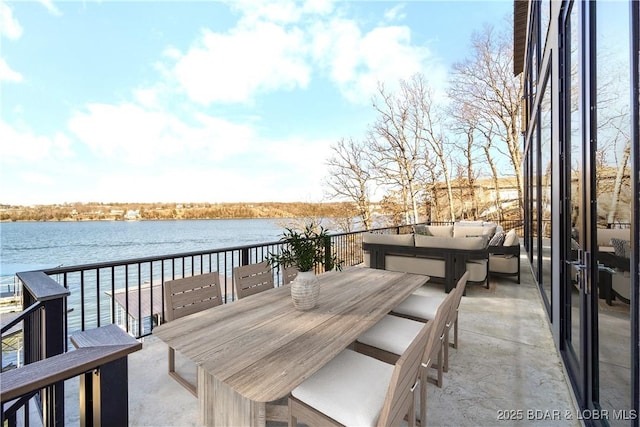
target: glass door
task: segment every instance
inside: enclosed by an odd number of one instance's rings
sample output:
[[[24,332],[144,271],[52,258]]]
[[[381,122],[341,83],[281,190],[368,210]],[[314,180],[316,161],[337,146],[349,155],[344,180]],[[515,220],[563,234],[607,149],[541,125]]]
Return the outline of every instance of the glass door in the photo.
[[[582,107],[585,96],[581,82],[584,78],[583,68],[580,62],[582,55],[580,42],[582,2],[572,2],[565,16],[563,39],[565,48],[562,60],[562,69],[565,85],[562,92],[564,129],[564,157],[562,186],[564,204],[562,210],[568,214],[562,216],[564,222],[561,246],[564,257],[561,291],[563,295],[562,320],[561,332],[567,368],[572,378],[579,399],[583,404],[586,389],[585,366],[586,359],[585,343],[588,300],[588,277],[586,265],[589,243],[587,236],[587,225],[589,218],[588,189],[590,180],[586,173],[585,163],[589,162],[583,136],[586,115]]]
[[[630,91],[631,85],[630,42],[630,5],[625,2],[598,1],[591,8],[595,7],[595,46],[590,55],[595,56],[596,69],[595,86],[595,117],[591,119],[595,124],[594,162],[593,166],[595,215],[592,226],[595,232],[594,252],[596,265],[594,281],[598,285],[594,289],[590,316],[593,327],[593,387],[591,399],[594,408],[608,414],[607,421],[612,426],[629,425],[632,405],[630,392],[632,375],[631,344],[631,231],[633,194],[631,179],[631,118]]]
[[[631,233],[633,193],[631,179],[631,128],[629,39],[629,4],[622,2],[600,2],[572,2],[564,15],[562,68],[565,81],[562,94],[564,127],[563,204],[563,232],[561,246],[564,270],[562,274],[562,347],[579,403],[592,414],[603,414],[596,424],[609,425],[628,425],[632,407],[631,392],[632,369],[631,334]]]

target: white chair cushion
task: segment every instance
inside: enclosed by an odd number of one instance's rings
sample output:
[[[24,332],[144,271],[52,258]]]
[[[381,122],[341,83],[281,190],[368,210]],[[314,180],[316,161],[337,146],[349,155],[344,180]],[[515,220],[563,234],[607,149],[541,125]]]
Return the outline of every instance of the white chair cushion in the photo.
[[[446,296],[428,296],[412,294],[402,302],[398,306],[392,310],[392,312],[408,316],[429,320],[433,320],[435,317],[437,309],[444,300]]]
[[[296,398],[342,424],[348,426],[376,426],[386,395],[394,366],[348,349],[343,351],[327,364],[293,390],[292,395]]]
[[[357,338],[358,342],[372,346],[392,353],[398,355],[402,355],[424,326],[424,323],[392,315],[386,315],[376,324]]]

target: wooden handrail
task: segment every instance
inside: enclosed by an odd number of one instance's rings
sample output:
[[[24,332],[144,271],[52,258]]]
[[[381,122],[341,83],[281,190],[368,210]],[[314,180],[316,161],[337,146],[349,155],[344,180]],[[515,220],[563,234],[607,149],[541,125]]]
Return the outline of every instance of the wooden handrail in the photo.
[[[58,299],[70,295],[70,291],[59,284],[42,271],[18,272],[17,275],[18,277],[27,291],[31,294],[34,300],[39,301],[46,301],[54,299]]]
[[[16,369],[0,373],[0,402],[4,403],[30,394],[65,380],[96,370],[100,370],[126,359],[129,354],[142,348],[142,344],[113,324],[106,326],[78,333],[72,337],[72,342],[76,345],[77,349],[28,364]],[[124,371],[120,370],[119,374],[123,375],[126,391],[126,363]],[[80,390],[82,394],[91,390]]]
[[[91,370],[95,369],[104,364],[127,355],[130,351],[128,346],[117,345],[86,348],[79,349],[58,355],[29,364],[22,367],[4,372],[0,374],[0,401],[4,403],[54,384],[77,376]]]

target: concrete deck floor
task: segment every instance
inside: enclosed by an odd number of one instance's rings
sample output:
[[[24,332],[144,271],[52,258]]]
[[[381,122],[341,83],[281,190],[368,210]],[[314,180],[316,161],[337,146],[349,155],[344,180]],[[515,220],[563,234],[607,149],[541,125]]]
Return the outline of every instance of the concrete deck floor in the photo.
[[[445,375],[443,388],[428,384],[428,426],[528,426],[532,425],[577,426],[582,425],[576,419],[577,410],[558,354],[554,345],[546,316],[527,261],[522,257],[522,277],[520,285],[509,278],[491,281],[490,289],[469,285],[460,305],[459,324],[460,348],[450,350],[450,369]],[[165,344],[154,336],[144,339],[143,350],[129,356],[129,400],[130,426],[198,426],[197,399],[167,375],[167,349]],[[77,380],[70,380],[66,389],[68,398],[77,401],[67,405],[67,425],[78,425],[77,400]],[[425,294],[444,292],[439,285],[426,285],[418,291]]]

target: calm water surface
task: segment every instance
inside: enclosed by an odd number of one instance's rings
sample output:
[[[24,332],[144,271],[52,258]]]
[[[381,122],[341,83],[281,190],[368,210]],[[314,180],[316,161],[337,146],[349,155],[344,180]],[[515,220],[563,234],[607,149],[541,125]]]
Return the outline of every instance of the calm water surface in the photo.
[[[0,222],[0,276],[11,276],[18,272],[45,268],[121,260],[125,259],[231,247],[251,244],[277,241],[291,220],[271,219],[223,219],[215,220],[135,221],[41,222]]]

